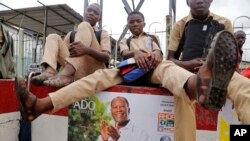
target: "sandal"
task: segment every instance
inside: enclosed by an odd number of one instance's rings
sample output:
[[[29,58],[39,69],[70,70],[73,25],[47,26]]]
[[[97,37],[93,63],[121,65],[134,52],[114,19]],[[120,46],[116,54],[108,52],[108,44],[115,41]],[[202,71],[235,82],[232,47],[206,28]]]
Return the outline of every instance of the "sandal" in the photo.
[[[37,97],[32,94],[27,90],[26,83],[24,79],[20,77],[16,77],[15,80],[16,96],[19,102],[20,106],[20,111],[22,119],[23,120],[31,122],[32,121],[38,117],[38,116],[35,110],[36,110],[35,108],[37,101]]]
[[[218,111],[222,108],[223,105],[225,105],[228,85],[235,71],[237,63],[237,45],[234,37],[230,32],[223,30],[225,31],[218,32],[215,36],[212,43],[211,42],[211,47],[210,51],[208,55],[206,64],[203,64],[206,66],[202,66],[197,75],[197,92],[198,92],[197,96],[197,100],[203,107],[211,109]],[[207,75],[210,75],[210,79],[207,79],[203,77]],[[203,94],[204,100],[203,102],[201,97],[200,98]],[[210,74],[208,73],[206,72],[210,72]]]
[[[33,74],[36,75],[31,78],[31,83],[37,86],[44,86],[44,82],[43,84],[44,81],[49,79],[49,78],[54,76],[56,73],[56,72],[49,71],[45,70],[44,72],[40,73]]]
[[[74,81],[74,80],[73,76],[68,76],[60,74],[56,75],[55,77],[48,80],[44,81],[44,85],[54,87],[63,87],[67,85],[68,85]],[[67,76],[67,80],[68,80],[70,81],[65,81],[64,77],[65,79]]]

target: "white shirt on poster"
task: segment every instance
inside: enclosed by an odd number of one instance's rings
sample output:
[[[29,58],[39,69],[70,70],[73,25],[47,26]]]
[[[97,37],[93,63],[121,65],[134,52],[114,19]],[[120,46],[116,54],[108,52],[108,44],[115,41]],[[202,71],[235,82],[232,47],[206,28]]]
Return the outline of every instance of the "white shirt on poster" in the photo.
[[[130,121],[125,127],[121,128],[120,127],[119,133],[120,131],[120,136],[119,141],[147,141],[149,137],[148,133],[147,133],[142,129],[136,126]]]
[[[119,137],[118,141],[148,141],[149,137],[148,133],[142,129],[136,126],[130,121],[129,122],[125,127],[119,129],[120,139]],[[111,137],[109,137],[108,141],[113,141]],[[102,141],[101,136],[100,136],[98,140],[98,141]]]

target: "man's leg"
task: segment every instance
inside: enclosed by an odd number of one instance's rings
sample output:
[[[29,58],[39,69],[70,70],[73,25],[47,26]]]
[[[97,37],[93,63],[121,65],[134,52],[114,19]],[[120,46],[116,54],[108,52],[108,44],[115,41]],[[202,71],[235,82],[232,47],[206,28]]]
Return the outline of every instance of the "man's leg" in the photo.
[[[60,36],[56,34],[50,34],[46,39],[46,43],[44,49],[44,54],[42,58],[41,64],[45,63],[47,64],[55,70],[57,69],[57,63],[59,62],[60,65],[64,66],[66,57],[69,57],[69,53],[68,48]]]
[[[151,78],[151,82],[154,83],[161,84],[162,81],[162,86],[166,88],[172,92],[174,96],[174,105],[175,121],[174,125],[175,127],[175,131],[174,135],[175,141],[195,141],[196,139],[196,127],[195,110],[194,103],[195,103],[194,99],[190,99],[186,93],[185,86],[190,77],[196,76],[192,73],[178,66],[172,62],[168,61],[164,61],[164,62],[160,64],[154,72]]]
[[[123,80],[119,73],[119,69],[99,69],[94,73],[83,78],[67,86],[62,88],[55,92],[51,93],[47,97],[40,99],[35,96],[27,90],[25,83],[22,79],[17,79],[16,86],[16,93],[21,105],[24,115],[22,115],[23,118],[29,121],[33,120],[41,114],[47,111],[53,110],[52,112],[58,111],[59,109],[64,108],[71,104],[87,97],[89,97],[95,95],[96,93],[106,89],[112,86],[114,86],[123,82]]]
[[[242,124],[250,124],[250,109],[249,111],[250,103],[250,80],[247,78],[242,76],[236,72],[235,72],[229,84],[228,89],[228,95],[227,95],[231,100],[236,111],[239,119]]]
[[[168,89],[174,94],[175,98],[175,127],[175,137],[176,141],[191,140],[195,140],[195,132],[196,132],[195,119],[194,110],[192,101],[196,99],[201,105],[218,110],[224,104],[224,100],[227,92],[227,88],[229,81],[234,73],[237,61],[237,48],[235,40],[232,34],[226,31],[218,33],[212,44],[207,60],[199,70],[198,74],[194,75],[185,71],[177,66],[173,65],[173,63],[166,61],[160,64],[154,72],[151,79],[152,82],[158,84],[162,84],[162,86]],[[184,121],[182,117],[186,117]]]
[[[73,82],[74,78],[75,74],[76,75],[76,79],[79,79],[92,73],[96,70],[99,69],[104,68],[104,63],[99,61],[88,55],[83,55],[85,56],[73,57],[69,57],[65,59],[67,63],[66,64],[63,70],[60,72],[55,76],[48,80],[44,82],[45,84],[46,85],[56,87],[62,87],[67,85]],[[92,26],[87,22],[82,22],[78,27],[75,37],[75,41],[79,41],[85,45],[87,47],[89,47],[97,50],[101,52],[101,49],[99,44],[95,36],[95,34]]]
[[[55,34],[50,34],[46,39],[46,41],[44,49],[44,54],[42,58],[41,65],[43,69],[43,72],[39,75],[32,77],[31,82],[32,83],[36,85],[43,85],[43,81],[44,81],[53,76],[57,73],[57,63],[58,63],[62,66],[66,65],[65,64],[65,61],[64,61],[69,55],[68,47],[66,45],[59,35]]]

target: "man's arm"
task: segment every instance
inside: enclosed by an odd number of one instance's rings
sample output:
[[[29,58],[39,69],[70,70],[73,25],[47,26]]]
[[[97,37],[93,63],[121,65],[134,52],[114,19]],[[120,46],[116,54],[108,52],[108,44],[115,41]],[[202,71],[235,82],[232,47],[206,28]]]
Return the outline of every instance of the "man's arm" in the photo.
[[[179,66],[191,72],[198,72],[199,68],[201,67],[205,60],[203,59],[205,58],[199,58],[193,59],[189,61],[181,61],[174,58],[175,54],[175,51],[168,50],[168,57],[167,59],[172,61]]]
[[[162,56],[161,52],[158,46],[158,51],[157,49],[152,51],[153,52],[146,51],[148,50],[141,48],[143,49],[129,50],[129,47],[127,46],[126,39],[124,39],[120,41],[121,55],[124,58],[122,59],[126,59],[134,57],[135,60],[138,67],[145,71],[149,71],[151,69],[156,67],[162,60]]]
[[[96,50],[89,47],[87,47],[80,42],[78,41],[79,42],[74,42],[70,44],[71,47],[69,48],[70,56],[71,57],[77,57],[85,55],[89,55],[96,59],[96,60],[104,62],[109,62],[110,57],[110,53],[107,51],[101,51],[101,52]]]
[[[103,30],[101,34],[100,49],[101,51],[91,48],[86,46],[80,42],[74,42],[70,44],[70,50],[69,48],[70,53],[70,57],[76,57],[84,55],[88,55],[94,58],[99,61],[107,63],[110,59],[110,54],[111,48],[110,39],[109,35],[107,31]]]

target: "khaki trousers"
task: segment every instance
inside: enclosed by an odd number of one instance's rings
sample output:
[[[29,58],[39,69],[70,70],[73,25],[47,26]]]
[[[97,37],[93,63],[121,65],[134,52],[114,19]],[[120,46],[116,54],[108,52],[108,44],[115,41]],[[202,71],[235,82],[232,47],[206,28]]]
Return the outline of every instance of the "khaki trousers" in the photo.
[[[68,49],[69,47],[69,42],[66,41],[68,40],[62,40],[62,39],[59,35],[55,34],[51,34],[46,37],[46,42],[44,48],[44,54],[42,58],[41,64],[46,63],[55,70],[57,69],[57,64],[58,62],[61,66],[65,66],[65,60],[68,56],[69,58],[69,53]]]
[[[227,95],[228,97],[232,102],[237,113],[237,115],[241,123],[242,122],[244,124],[250,124],[250,109],[249,111],[250,103],[250,83],[249,79],[243,76],[236,72],[235,72],[230,82],[227,91],[228,89],[228,93]]]
[[[152,83],[159,84],[171,91],[175,97],[175,141],[195,141],[196,135],[196,126],[194,104],[187,96],[183,87],[189,77],[195,75],[177,66],[173,63],[169,61],[163,61],[155,70],[152,75],[151,80]],[[96,93],[112,86],[114,86],[123,82],[122,78],[119,75],[119,69],[105,69],[103,70],[99,70],[94,73],[75,82],[53,93],[48,94],[51,98],[54,108],[53,112],[68,106],[68,105],[87,97],[92,96]],[[228,89],[228,96],[232,101],[234,105],[239,118],[243,124],[250,124],[250,112],[248,108],[250,107],[250,81],[246,78],[242,76],[235,72],[229,84]]]
[[[44,55],[42,59],[41,64],[46,63],[50,66],[55,70],[57,69],[57,63],[64,67],[66,62],[72,64],[76,71],[75,75],[75,79],[79,79],[94,72],[96,70],[105,67],[104,63],[97,60],[90,56],[86,55],[78,57],[69,58],[69,50],[68,50],[70,46],[69,39],[69,35],[71,34],[67,34],[64,40],[58,35],[56,34],[51,34],[46,38],[46,42],[44,50]],[[75,41],[79,41],[83,43],[85,46],[101,51],[100,46],[95,36],[94,30],[92,26],[87,22],[82,22],[78,27],[77,32],[75,36]]]
[[[196,141],[196,123],[195,110],[194,103],[187,102],[187,100],[181,97],[175,97],[175,141]],[[250,83],[249,79],[242,76],[235,72],[230,82],[227,90],[228,90],[227,96],[232,102],[237,113],[239,120],[244,124],[250,124],[250,109],[249,111],[250,103]]]
[[[56,111],[82,99],[95,95],[96,93],[118,84],[121,84],[123,81],[122,77],[119,74],[119,69],[100,69],[92,74],[85,77],[67,86],[62,88],[55,92],[48,95],[52,98],[51,99],[54,107],[54,111]],[[150,81],[154,84],[161,84],[165,88],[169,90],[176,96],[180,97],[184,97],[189,100],[183,87],[189,77],[193,75],[193,74],[177,66],[171,61],[164,61],[153,71]]]

